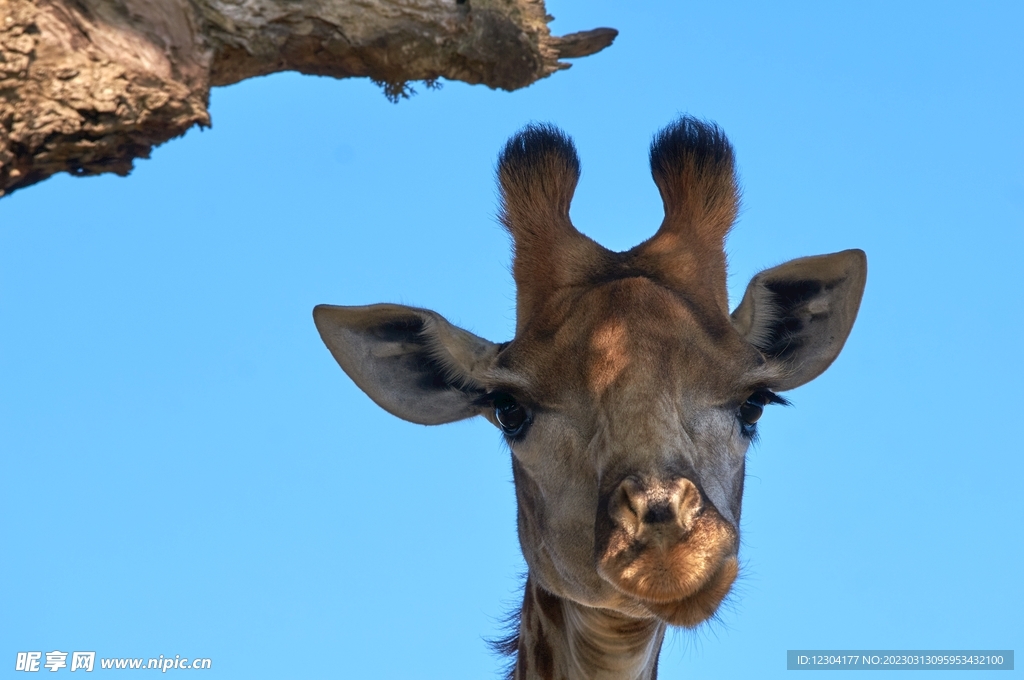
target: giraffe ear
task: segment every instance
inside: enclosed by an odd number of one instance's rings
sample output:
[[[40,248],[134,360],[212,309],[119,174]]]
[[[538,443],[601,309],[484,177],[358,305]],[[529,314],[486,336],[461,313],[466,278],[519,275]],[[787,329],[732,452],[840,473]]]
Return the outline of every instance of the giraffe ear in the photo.
[[[318,305],[313,312],[314,320],[322,339],[343,370],[373,401],[392,414],[408,421],[426,425],[441,424],[477,415],[481,411],[476,402],[485,393],[477,379],[491,364],[500,346],[454,326],[433,311],[390,304],[353,307]]]
[[[733,325],[744,338],[779,368],[780,379],[769,387],[780,391],[794,388],[808,382],[824,372],[839,354],[851,330],[858,311],[866,280],[867,264],[865,252],[859,250],[848,250],[837,253],[796,259],[758,274],[752,279],[741,302],[731,316]]]

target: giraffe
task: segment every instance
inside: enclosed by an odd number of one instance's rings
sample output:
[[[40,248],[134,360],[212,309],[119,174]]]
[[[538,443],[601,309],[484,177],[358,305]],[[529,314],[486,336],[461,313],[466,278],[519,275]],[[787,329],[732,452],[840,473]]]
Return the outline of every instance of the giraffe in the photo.
[[[451,324],[434,311],[391,304],[351,307],[320,305],[312,313],[320,335],[341,368],[375,402],[394,416],[430,426],[481,415],[502,431],[511,453],[520,545],[528,568],[518,632],[500,645],[513,658],[510,677],[517,679],[655,679],[660,649],[668,626],[694,627],[713,616],[736,579],[745,455],[765,406],[787,403],[778,393],[812,381],[834,361],[852,329],[866,281],[866,256],[860,249],[796,259],[756,274],[731,314],[727,298],[724,240],[737,215],[739,199],[732,147],[719,126],[686,115],[656,134],[649,153],[652,173],[664,203],[664,220],[653,237],[626,252],[609,251],[575,229],[568,213],[581,168],[572,139],[551,125],[529,125],[508,141],[498,161],[502,221],[514,244],[513,275],[517,289],[515,337],[496,344]]]

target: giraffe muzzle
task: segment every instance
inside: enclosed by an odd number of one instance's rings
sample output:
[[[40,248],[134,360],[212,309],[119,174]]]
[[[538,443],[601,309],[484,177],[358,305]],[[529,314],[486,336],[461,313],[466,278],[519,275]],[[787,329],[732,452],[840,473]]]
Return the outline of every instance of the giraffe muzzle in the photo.
[[[598,573],[621,592],[635,598],[654,615],[670,624],[692,627],[712,616],[732,585],[737,573],[737,532],[706,499],[694,482],[683,477],[664,482],[644,480],[636,476],[627,476],[611,493],[607,501],[605,516],[598,521]]]

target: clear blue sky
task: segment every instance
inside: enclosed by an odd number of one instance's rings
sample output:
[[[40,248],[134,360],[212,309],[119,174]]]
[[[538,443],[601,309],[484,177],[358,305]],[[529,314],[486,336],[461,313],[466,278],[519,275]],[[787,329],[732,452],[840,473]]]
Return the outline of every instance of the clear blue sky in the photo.
[[[795,407],[769,410],[749,462],[743,521],[743,576],[719,620],[695,632],[671,635],[662,653],[662,678],[785,677],[785,651],[798,648],[1024,649],[1022,562],[1024,215],[1024,9],[1020,2],[636,3],[548,0],[557,34],[606,25],[622,31],[613,47],[523,91],[508,94],[451,82],[394,106],[370,83],[275,74],[212,92],[213,127],[161,146],[127,178],[59,176],[0,201],[0,676],[13,675],[16,651],[95,650],[100,657],[212,657],[211,678],[494,678],[501,665],[481,639],[498,634],[504,611],[517,604],[521,570],[508,453],[482,419],[428,429],[386,415],[348,381],[320,342],[310,316],[313,305],[397,302],[429,307],[492,341],[511,337],[515,310],[507,239],[495,221],[494,159],[505,138],[529,121],[552,121],[574,136],[585,168],[571,215],[580,229],[612,248],[625,249],[653,234],[662,211],[645,159],[651,134],[683,111],[719,122],[735,144],[746,206],[728,242],[734,303],[755,271],[795,257],[857,247],[868,252],[870,274],[860,317],[842,356],[823,377],[789,394]]]

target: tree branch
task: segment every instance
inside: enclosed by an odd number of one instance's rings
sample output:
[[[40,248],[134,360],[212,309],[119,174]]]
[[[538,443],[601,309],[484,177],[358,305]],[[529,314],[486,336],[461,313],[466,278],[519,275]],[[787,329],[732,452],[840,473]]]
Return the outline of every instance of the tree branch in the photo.
[[[407,81],[448,79],[513,91],[570,66],[558,59],[588,56],[610,45],[618,32],[605,28],[558,37],[550,35],[544,0],[0,0],[0,196],[64,171],[77,175],[130,172],[134,158],[147,158],[153,146],[180,135],[193,125],[209,126],[209,87],[228,85],[250,77],[284,71],[336,77],[368,77],[383,85],[390,99],[408,96]]]

